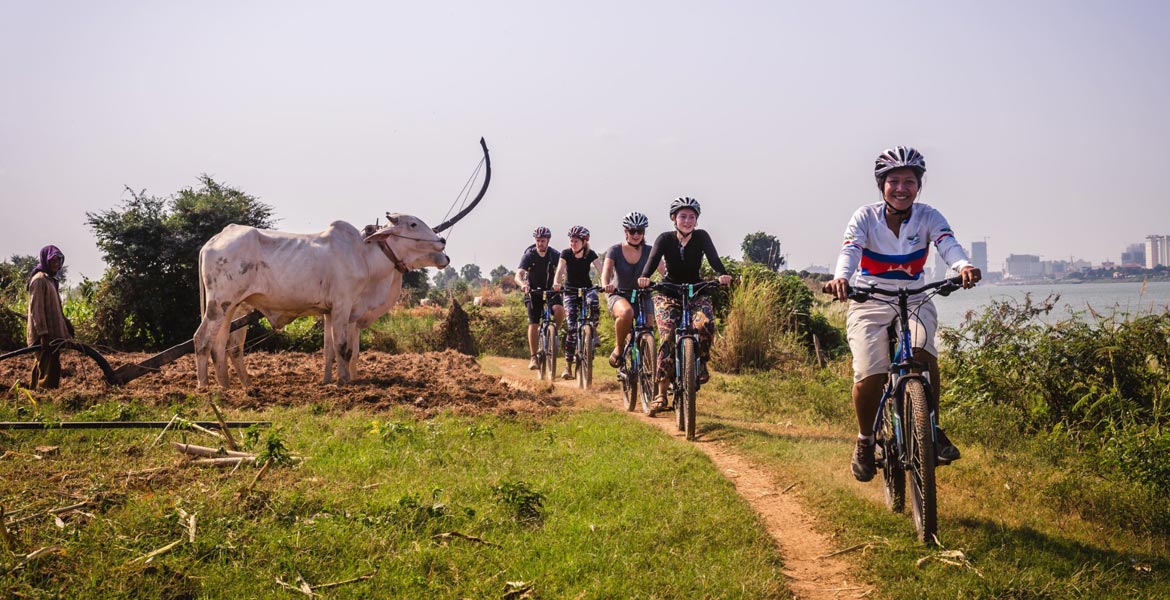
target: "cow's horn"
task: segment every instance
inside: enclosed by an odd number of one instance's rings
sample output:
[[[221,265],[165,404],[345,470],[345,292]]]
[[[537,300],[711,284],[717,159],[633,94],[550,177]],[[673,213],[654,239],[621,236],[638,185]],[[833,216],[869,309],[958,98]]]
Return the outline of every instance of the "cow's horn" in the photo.
[[[474,200],[466,207],[450,219],[434,227],[433,231],[437,233],[449,228],[469,213],[480,201],[488,188],[491,177],[491,166],[489,153],[485,140],[481,137],[480,143],[483,151],[485,164],[485,178],[481,189]]]
[[[386,215],[387,220],[392,224],[397,224],[399,220],[399,217],[397,217],[393,216],[390,212],[387,212]]]

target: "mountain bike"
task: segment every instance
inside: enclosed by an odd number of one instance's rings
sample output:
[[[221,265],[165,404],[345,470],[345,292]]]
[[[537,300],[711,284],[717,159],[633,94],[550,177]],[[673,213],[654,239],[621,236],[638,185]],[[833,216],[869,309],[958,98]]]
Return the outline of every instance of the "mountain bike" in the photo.
[[[914,361],[910,323],[910,315],[935,295],[946,296],[961,287],[961,278],[956,277],[931,283],[916,289],[886,290],[872,286],[850,288],[848,297],[856,302],[879,301],[896,307],[897,313],[890,327],[891,363],[889,376],[883,391],[874,425],[876,464],[883,472],[886,504],[894,512],[903,512],[905,508],[907,475],[910,483],[912,517],[919,541],[929,544],[934,542],[937,532],[937,493],[935,480],[937,427],[937,413],[930,407],[931,387],[925,364]],[[914,311],[909,308],[910,298],[920,294],[926,294],[916,300]],[[875,295],[889,297],[893,300],[878,299]]]
[[[550,290],[536,289],[530,289],[529,295],[539,296],[543,301],[543,311],[538,329],[539,337],[536,356],[538,365],[538,379],[544,381],[547,375],[547,381],[556,381],[557,330],[550,300],[554,298],[557,293]]]
[[[586,287],[576,287],[564,286],[565,293],[577,295],[579,305],[578,310],[576,345],[574,352],[576,360],[575,375],[580,389],[589,389],[592,383],[593,367],[597,337],[596,329],[597,323],[597,315],[590,315],[590,310],[587,300],[587,294],[592,291],[601,291],[600,287],[596,286]]]
[[[623,402],[627,411],[633,411],[640,401],[644,413],[649,414],[656,387],[656,367],[657,345],[653,326],[647,323],[645,313],[642,309],[644,298],[649,298],[649,291],[636,289],[626,290],[619,290],[614,291],[629,299],[635,315],[633,325],[627,337],[625,347],[622,352],[622,363],[617,372],[617,377],[621,385]]]
[[[674,375],[669,388],[679,430],[685,431],[687,440],[695,439],[696,419],[696,395],[700,386],[698,379],[702,366],[698,351],[699,343],[699,335],[693,324],[690,304],[692,299],[709,287],[718,286],[718,281],[708,280],[692,284],[676,284],[664,282],[654,283],[651,288],[659,292],[664,292],[681,299],[682,303],[680,314],[674,334]]]

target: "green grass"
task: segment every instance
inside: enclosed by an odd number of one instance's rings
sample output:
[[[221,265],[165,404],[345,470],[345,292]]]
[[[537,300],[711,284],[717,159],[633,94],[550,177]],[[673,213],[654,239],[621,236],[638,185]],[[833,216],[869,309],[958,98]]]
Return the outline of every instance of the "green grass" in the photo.
[[[64,518],[63,529],[43,515],[12,527],[21,554],[55,544],[62,549],[0,578],[0,597],[283,597],[277,578],[294,585],[298,574],[314,585],[375,573],[371,579],[321,591],[334,598],[500,598],[521,581],[539,598],[734,598],[787,597],[779,557],[750,509],[700,451],[612,411],[575,411],[547,419],[446,416],[419,422],[407,414],[314,414],[310,407],[230,415],[238,419],[268,418],[278,424],[276,433],[292,454],[310,457],[300,466],[273,468],[244,500],[235,496],[257,474],[253,467],[235,473],[179,466],[150,478],[125,473],[178,462],[174,450],[149,446],[157,431],[58,431],[0,433],[0,445],[14,453],[0,461],[0,502],[17,519],[93,497],[95,504]],[[147,564],[133,560],[189,535],[180,511],[196,515],[197,535]],[[36,446],[60,446],[57,454],[37,460]],[[13,554],[1,552],[0,574],[17,564]],[[479,538],[492,545],[440,535],[454,532]],[[10,396],[0,418],[12,417],[17,401]],[[208,444],[203,436],[187,433],[190,442]],[[108,408],[94,407],[92,416],[107,416]]]
[[[853,560],[865,566],[860,573],[879,589],[881,598],[1163,598],[1170,588],[1170,546],[1159,536],[1136,534],[1107,520],[1068,511],[1059,496],[1065,492],[1051,482],[1063,482],[1069,473],[1029,453],[986,452],[975,440],[958,439],[965,459],[939,471],[940,538],[945,550],[961,550],[972,568],[952,566],[930,559],[919,568],[918,560],[942,552],[916,544],[909,516],[892,514],[885,508],[879,479],[865,485],[854,481],[848,471],[854,425],[846,380],[829,372],[804,372],[785,378],[770,373],[732,378],[720,375],[700,399],[699,431],[705,439],[720,439],[772,471],[779,481],[794,481],[807,506],[822,518],[823,529],[840,549],[870,542],[871,547],[853,554]],[[840,410],[824,408],[834,396]]]

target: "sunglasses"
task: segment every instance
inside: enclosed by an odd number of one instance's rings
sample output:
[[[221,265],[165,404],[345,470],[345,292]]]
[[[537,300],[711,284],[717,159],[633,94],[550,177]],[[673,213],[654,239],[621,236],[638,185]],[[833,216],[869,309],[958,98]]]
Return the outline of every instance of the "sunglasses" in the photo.
[[[638,228],[636,229],[627,229],[626,232],[630,234],[644,235],[645,231],[645,228]]]

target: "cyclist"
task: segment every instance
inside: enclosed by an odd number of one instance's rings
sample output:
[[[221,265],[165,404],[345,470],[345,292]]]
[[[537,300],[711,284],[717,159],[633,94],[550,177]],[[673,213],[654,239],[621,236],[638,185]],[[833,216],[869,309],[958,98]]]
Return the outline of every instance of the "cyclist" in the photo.
[[[560,291],[563,284],[573,287],[586,288],[594,286],[591,272],[601,273],[600,260],[597,254],[589,246],[590,233],[587,228],[577,225],[569,229],[570,247],[560,252],[560,259],[554,279],[554,290]],[[564,340],[564,349],[566,356],[566,366],[562,375],[562,379],[572,379],[572,364],[575,358],[576,348],[576,330],[579,325],[580,299],[576,294],[566,294],[564,299],[568,316],[568,328]],[[599,310],[599,302],[596,290],[591,290],[585,295],[590,319],[595,318]]]
[[[620,366],[627,336],[631,330],[634,319],[634,312],[628,292],[624,294],[615,292],[616,289],[631,290],[637,286],[637,281],[650,254],[650,249],[645,243],[645,232],[648,225],[648,218],[641,212],[630,212],[620,221],[625,233],[625,241],[612,246],[606,252],[601,275],[602,284],[608,295],[607,301],[608,307],[615,320],[615,347],[609,358],[610,365],[616,368]],[[649,295],[639,294],[640,308],[648,318],[652,313],[652,304],[649,300]]]
[[[671,202],[669,213],[675,229],[659,235],[655,241],[649,258],[637,282],[640,288],[650,286],[649,278],[658,267],[661,261],[665,260],[665,282],[678,284],[697,283],[701,281],[700,269],[704,254],[712,269],[719,273],[718,281],[722,285],[729,285],[731,281],[708,233],[696,228],[701,209],[700,203],[692,197],[678,197]],[[664,293],[654,295],[655,317],[661,341],[657,363],[659,387],[650,411],[651,416],[666,408],[666,393],[670,375],[674,372],[673,355],[673,336],[681,310],[681,300]],[[715,329],[714,313],[710,297],[703,295],[692,300],[693,324],[699,333],[699,352],[702,366],[698,379],[701,384],[709,380],[707,365]]]
[[[875,177],[883,201],[863,206],[854,213],[845,231],[845,240],[835,268],[835,277],[824,288],[842,302],[847,299],[848,280],[861,268],[857,279],[889,290],[921,282],[930,244],[934,245],[947,264],[959,272],[964,287],[970,288],[981,279],[981,271],[971,264],[967,253],[955,238],[947,221],[939,211],[928,205],[916,202],[926,168],[923,156],[912,147],[900,146],[885,150],[875,161]],[[887,328],[894,319],[897,308],[881,302],[871,301],[863,303],[850,302],[847,314],[847,337],[853,357],[854,382],[851,392],[860,428],[850,469],[857,481],[870,481],[876,473],[873,425],[890,365]],[[933,339],[937,328],[937,312],[932,302],[911,299],[911,306],[920,306],[910,314],[915,360],[928,366],[932,408],[937,416],[939,373]],[[960,450],[938,428],[937,453],[942,465],[960,458]]]
[[[524,252],[515,276],[517,284],[525,295],[525,303],[528,315],[528,339],[530,351],[529,369],[534,370],[538,368],[536,357],[538,338],[538,325],[543,314],[544,306],[544,298],[529,293],[531,289],[549,290],[553,281],[553,276],[561,254],[555,249],[549,247],[551,229],[539,225],[533,232],[534,242]],[[559,328],[564,319],[564,310],[560,294],[552,294],[549,298],[557,328]]]

